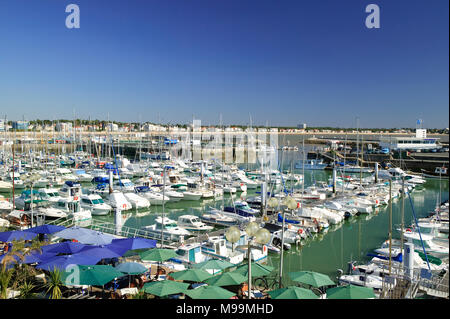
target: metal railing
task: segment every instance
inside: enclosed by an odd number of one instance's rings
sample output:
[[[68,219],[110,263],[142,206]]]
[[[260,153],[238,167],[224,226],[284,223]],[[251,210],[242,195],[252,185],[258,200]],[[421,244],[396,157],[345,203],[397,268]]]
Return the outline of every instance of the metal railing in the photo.
[[[390,299],[414,299],[418,292],[423,292],[430,296],[442,298],[449,298],[449,287],[448,270],[443,276],[442,274],[430,273],[426,276],[422,273],[423,269],[414,269],[411,277],[406,273],[403,267],[396,266],[392,266],[390,276],[388,273],[388,265],[380,266],[386,271],[386,275],[383,277],[382,286],[382,291],[379,298]]]

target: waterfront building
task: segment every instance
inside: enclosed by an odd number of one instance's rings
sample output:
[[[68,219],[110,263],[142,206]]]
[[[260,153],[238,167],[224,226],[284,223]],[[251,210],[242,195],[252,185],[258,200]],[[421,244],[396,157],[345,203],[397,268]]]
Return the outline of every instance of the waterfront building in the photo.
[[[416,129],[416,135],[413,137],[401,136],[395,137],[397,136],[381,137],[380,140],[380,148],[387,148],[393,150],[427,150],[434,149],[442,147],[437,144],[438,138],[427,138],[426,129],[420,129]]]

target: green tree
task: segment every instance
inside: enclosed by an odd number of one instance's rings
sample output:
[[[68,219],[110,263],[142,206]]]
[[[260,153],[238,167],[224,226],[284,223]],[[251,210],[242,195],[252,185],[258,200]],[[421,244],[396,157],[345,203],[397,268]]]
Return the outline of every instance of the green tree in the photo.
[[[50,293],[51,295],[51,299],[61,299],[62,295],[62,293],[61,289],[63,285],[61,278],[61,271],[59,270],[55,267],[53,271],[49,273],[48,277],[48,281],[43,285],[44,289],[46,289],[46,293]]]

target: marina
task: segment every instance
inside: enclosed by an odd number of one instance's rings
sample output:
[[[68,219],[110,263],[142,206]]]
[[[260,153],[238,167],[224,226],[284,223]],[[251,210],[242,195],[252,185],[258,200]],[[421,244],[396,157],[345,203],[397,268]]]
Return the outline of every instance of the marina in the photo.
[[[378,1],[239,1],[235,0],[77,1],[65,4],[58,1],[4,0],[1,7],[2,37],[0,92],[0,304],[15,305],[23,300],[37,299],[39,303],[95,303],[95,307],[106,302],[134,312],[132,304],[143,302],[146,311],[156,301],[164,316],[262,317],[305,316],[304,310],[314,311],[313,317],[339,313],[367,314],[367,309],[386,310],[385,304],[392,304],[391,315],[423,306],[422,300],[427,300],[427,310],[449,300],[449,183],[448,18],[449,0]],[[364,312],[353,312],[352,299],[369,303]],[[343,300],[337,306],[319,307],[334,299]]]
[[[148,159],[132,162],[120,154],[113,158],[92,158],[89,154],[80,152],[52,160],[59,165],[48,168],[50,156],[15,154],[12,165],[12,147],[4,157],[3,168],[5,181],[14,167],[25,186],[15,189],[20,195],[12,196],[12,188],[5,187],[1,193],[5,203],[14,203],[16,210],[11,205],[2,210],[2,223],[10,229],[22,230],[39,225],[53,225],[68,228],[80,226],[120,238],[140,238],[155,241],[156,246],[177,252],[173,259],[162,264],[166,274],[191,268],[194,264],[217,259],[236,265],[244,264],[248,256],[245,250],[232,251],[234,246],[245,247],[249,241],[246,229],[250,223],[267,231],[268,240],[258,249],[252,249],[252,260],[272,270],[268,276],[279,285],[280,265],[283,275],[308,270],[326,275],[335,283],[329,287],[349,284],[373,288],[376,298],[387,298],[427,296],[448,298],[448,285],[432,290],[428,289],[420,273],[429,264],[428,257],[441,265],[433,268],[433,282],[448,275],[448,183],[443,179],[429,178],[417,173],[405,172],[399,168],[367,170],[336,165],[333,171],[315,168],[316,162],[304,160],[306,151],[284,150],[277,155],[284,168],[280,172],[257,166],[243,168],[221,164],[215,160],[195,162],[171,156],[170,159]],[[403,229],[415,228],[414,220],[423,220],[439,207],[442,220],[439,246],[425,243],[429,250],[422,252],[420,237],[412,241],[416,251],[415,285],[405,279],[405,271],[399,262],[400,214],[403,200]],[[257,277],[252,283],[265,299],[273,285],[266,279]],[[400,278],[405,287],[401,289],[386,280],[392,276]],[[356,271],[357,267],[371,267],[370,277],[363,277]],[[227,235],[231,228],[240,232],[236,242],[230,242]],[[283,288],[295,285],[290,276],[284,275],[281,280]],[[387,233],[394,242],[393,253],[386,250]],[[325,290],[314,290],[319,298],[326,298]],[[143,262],[131,256],[123,261]],[[389,180],[393,189],[391,198],[388,191]],[[63,181],[52,184],[59,175]],[[288,204],[287,198],[294,202],[293,208]],[[261,200],[262,190],[269,191]],[[144,264],[151,271],[152,264]],[[388,271],[385,260],[390,260]],[[389,225],[396,230],[390,232]],[[423,233],[422,242],[427,239]]]

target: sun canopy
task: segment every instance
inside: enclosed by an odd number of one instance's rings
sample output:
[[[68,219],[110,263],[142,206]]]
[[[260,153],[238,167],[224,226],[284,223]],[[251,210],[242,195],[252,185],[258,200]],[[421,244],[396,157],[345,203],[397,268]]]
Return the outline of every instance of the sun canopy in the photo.
[[[37,235],[36,233],[21,231],[18,230],[14,231],[0,232],[0,242],[10,242],[16,240],[30,240],[34,239]]]
[[[186,291],[186,295],[193,299],[229,299],[234,296],[235,296],[235,294],[223,288],[215,286],[201,286],[201,287],[194,289]]]
[[[50,259],[39,264],[36,268],[45,270],[52,271],[56,268],[64,272],[68,266],[77,265],[94,265],[98,263],[102,258],[95,256],[80,254],[69,255],[57,256]]]
[[[331,288],[326,291],[327,295],[327,299],[371,299],[376,297],[374,293],[373,288],[367,287],[363,287],[352,285],[345,285],[347,286],[342,286]]]
[[[51,234],[67,229],[63,226],[49,225],[40,225],[42,226],[38,226],[24,230],[24,231],[39,234]]]
[[[99,245],[103,245],[110,244],[115,237],[111,235],[102,233],[98,231],[79,227],[73,226],[75,227],[67,228],[53,235],[65,239],[74,239],[81,243],[86,244]]]
[[[63,272],[61,277],[62,281],[65,285],[83,285],[98,286],[102,286],[116,278],[124,277],[124,274],[113,267],[109,265],[80,265],[80,266],[72,268],[67,271]]]
[[[169,249],[159,249],[155,248],[147,251],[141,252],[139,254],[142,260],[145,261],[155,261],[162,262],[167,260],[178,256],[173,250]]]
[[[310,290],[303,288],[292,286],[291,287],[283,288],[270,291],[267,293],[270,295],[271,299],[318,299],[319,297]]]
[[[293,281],[298,282],[316,287],[318,288],[324,286],[335,285],[335,281],[334,283],[327,275],[315,272],[307,271],[300,271],[298,272],[293,272],[289,273],[289,275]]]
[[[86,245],[77,242],[65,241],[67,242],[62,242],[54,244],[43,246],[40,248],[44,251],[42,252],[52,253],[73,254],[78,252],[83,249]]]
[[[161,297],[181,293],[185,293],[190,284],[167,280],[157,281],[144,284],[143,290],[147,293]]]

